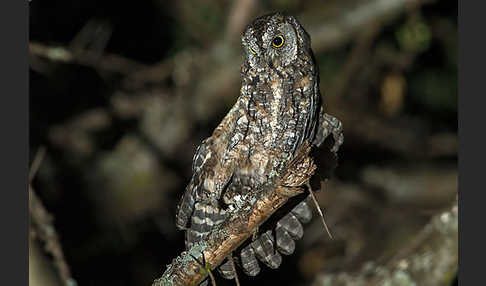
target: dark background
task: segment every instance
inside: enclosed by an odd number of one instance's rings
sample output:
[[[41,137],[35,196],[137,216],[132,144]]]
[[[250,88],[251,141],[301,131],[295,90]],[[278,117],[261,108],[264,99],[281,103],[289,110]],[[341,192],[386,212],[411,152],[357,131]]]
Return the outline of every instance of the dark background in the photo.
[[[240,1],[236,4],[231,1],[33,1],[29,3],[30,150],[31,163],[37,157],[44,157],[31,183],[33,190],[50,213],[72,275],[79,285],[147,285],[162,274],[166,265],[184,249],[183,233],[174,226],[175,206],[190,176],[191,159],[197,145],[209,135],[238,97],[241,58],[240,33],[253,18],[272,11],[286,11],[299,19],[311,36],[314,51],[321,70],[321,87],[327,112],[339,118],[344,124],[345,142],[339,152],[339,165],[324,191],[317,194],[335,238],[330,241],[316,217],[305,229],[305,236],[297,245],[296,253],[284,259],[280,270],[265,269],[261,275],[251,279],[240,274],[241,283],[293,285],[341,285],[352,285],[362,278],[372,284],[392,278],[401,259],[411,259],[423,250],[431,257],[427,268],[448,260],[437,253],[445,254],[452,262],[440,278],[424,278],[425,271],[410,274],[420,285],[432,285],[428,279],[435,279],[439,286],[453,283],[457,267],[457,224],[455,235],[431,234],[426,231],[435,216],[456,205],[457,183],[457,1],[391,1],[408,3],[394,7],[381,4],[388,1]],[[57,278],[46,243],[33,234],[41,231],[31,224],[30,255],[31,283],[50,286]],[[235,284],[220,278],[217,285]],[[431,250],[428,244],[440,247]]]

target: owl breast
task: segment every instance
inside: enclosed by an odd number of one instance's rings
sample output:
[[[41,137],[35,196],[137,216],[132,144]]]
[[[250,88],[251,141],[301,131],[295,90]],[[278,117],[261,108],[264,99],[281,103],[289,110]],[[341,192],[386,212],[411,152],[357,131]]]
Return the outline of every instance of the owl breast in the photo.
[[[222,163],[240,159],[236,174],[252,176],[254,185],[249,187],[256,187],[265,182],[274,174],[278,174],[295,152],[298,146],[306,140],[311,141],[315,127],[314,120],[319,100],[319,94],[314,91],[315,78],[312,73],[313,69],[296,71],[290,68],[284,70],[270,69],[262,71],[249,70],[244,73],[249,76],[244,78],[240,96],[237,103],[233,108],[238,115],[234,125],[224,135],[227,147],[222,154]]]

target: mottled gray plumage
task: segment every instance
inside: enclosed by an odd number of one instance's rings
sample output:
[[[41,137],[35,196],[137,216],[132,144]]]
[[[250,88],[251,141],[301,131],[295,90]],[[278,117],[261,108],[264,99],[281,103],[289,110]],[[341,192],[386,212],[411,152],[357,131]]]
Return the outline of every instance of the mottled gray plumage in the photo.
[[[210,137],[203,141],[194,155],[192,169],[193,175],[178,207],[176,221],[176,225],[181,229],[186,230],[186,247],[190,248],[195,242],[203,240],[214,227],[224,221],[232,209],[239,207],[245,202],[249,194],[279,176],[295,154],[297,149],[305,143],[319,147],[327,136],[332,133],[335,141],[335,151],[342,142],[341,123],[323,112],[319,87],[319,74],[310,45],[310,37],[295,18],[278,13],[274,13],[257,18],[246,29],[242,36],[242,45],[246,56],[241,69],[242,84],[238,100]],[[312,214],[306,200],[298,204],[278,221],[274,227],[259,234],[257,238],[242,248],[237,263],[247,275],[254,276],[261,272],[257,258],[270,268],[278,268],[282,260],[281,254],[288,255],[294,252],[295,241],[303,236],[303,224],[311,219]],[[231,279],[233,275],[230,262],[226,261],[219,268],[223,277]]]

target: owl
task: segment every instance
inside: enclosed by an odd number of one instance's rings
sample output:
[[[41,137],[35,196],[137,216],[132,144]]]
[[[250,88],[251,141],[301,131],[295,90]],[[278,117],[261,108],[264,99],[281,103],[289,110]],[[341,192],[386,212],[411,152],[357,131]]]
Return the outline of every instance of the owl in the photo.
[[[212,229],[226,219],[234,208],[241,206],[250,195],[266,183],[280,176],[299,148],[305,144],[316,147],[320,146],[330,133],[335,140],[331,151],[336,152],[343,139],[341,123],[335,118],[323,112],[319,87],[319,73],[311,48],[310,37],[295,17],[276,12],[257,18],[246,28],[241,38],[244,54],[244,61],[241,68],[241,85],[240,94],[235,104],[210,136],[198,147],[193,159],[191,179],[178,205],[176,217],[176,226],[185,231],[185,244],[188,249],[195,243],[205,239]],[[247,275],[254,276],[260,272],[259,260],[272,269],[279,268],[283,255],[289,255],[295,251],[295,241],[303,236],[303,224],[311,219],[312,213],[305,196],[289,203],[290,207],[269,226],[262,228],[254,238],[241,246],[236,256],[236,262]],[[230,262],[226,260],[218,269],[224,278],[230,279],[234,276]]]

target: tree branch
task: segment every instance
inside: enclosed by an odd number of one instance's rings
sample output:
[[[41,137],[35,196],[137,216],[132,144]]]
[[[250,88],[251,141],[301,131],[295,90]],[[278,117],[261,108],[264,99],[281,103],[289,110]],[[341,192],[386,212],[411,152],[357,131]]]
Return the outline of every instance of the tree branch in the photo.
[[[331,49],[346,43],[351,39],[366,26],[378,23],[386,23],[402,12],[407,9],[412,9],[425,4],[434,2],[438,0],[373,0],[371,1],[361,1],[355,6],[339,16],[337,19],[332,19],[323,22],[319,25],[311,27],[308,31],[312,38],[312,44],[314,51],[323,51]]]
[[[358,286],[393,285],[450,285],[457,274],[458,256],[458,203],[457,196],[452,205],[446,210],[434,216],[418,234],[404,247],[399,250],[394,257],[384,264],[377,263],[371,261],[367,263],[356,273],[343,272],[333,273],[328,273],[324,272],[317,276],[312,285]]]
[[[41,201],[34,192],[33,188],[29,184],[29,209],[30,213],[31,229],[34,233],[44,244],[46,252],[52,255],[54,265],[58,273],[60,280],[66,285],[76,285],[76,281],[72,277],[69,267],[65,260],[63,252],[55,229],[52,223],[53,218],[52,217],[45,208]]]
[[[310,146],[303,146],[301,150],[289,164],[282,176],[277,177],[269,184],[253,192],[254,196],[246,200],[245,204],[231,213],[226,221],[212,231],[205,241],[196,244],[187,251],[185,251],[168,266],[162,277],[154,281],[153,286],[186,285],[198,285],[207,275],[207,268],[214,269],[256,231],[273,213],[287,202],[290,198],[303,193],[304,189],[296,186],[301,186],[303,181],[309,180],[314,173],[316,167],[313,161],[309,156]],[[201,260],[206,264],[202,265]]]
[[[74,52],[68,48],[59,46],[58,47],[48,46],[35,42],[29,42],[29,52],[30,56],[44,58],[54,62],[79,64],[78,65],[91,67],[97,70],[105,71],[125,75],[130,75],[136,71],[149,69],[149,67],[145,65],[129,59],[113,54],[101,54],[97,52],[89,50],[83,50]]]

